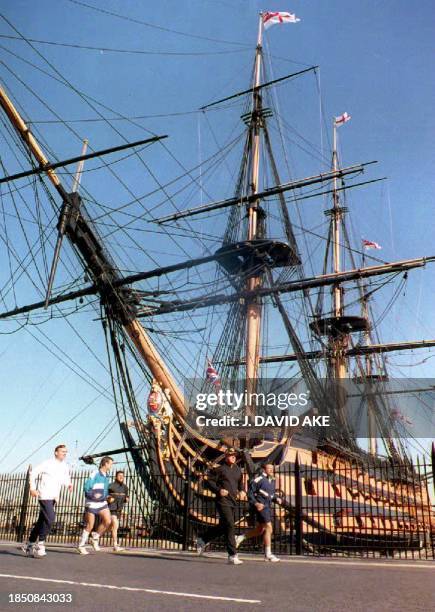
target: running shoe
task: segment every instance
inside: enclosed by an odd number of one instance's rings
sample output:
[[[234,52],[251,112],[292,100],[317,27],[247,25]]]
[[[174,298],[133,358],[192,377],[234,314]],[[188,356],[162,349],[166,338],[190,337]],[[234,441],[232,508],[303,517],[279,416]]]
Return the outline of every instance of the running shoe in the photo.
[[[41,558],[47,555],[44,544],[39,544],[38,546],[34,548],[33,554],[34,558]]]
[[[113,547],[113,551],[115,552],[119,552],[124,550],[126,549],[120,546],[117,545]]]
[[[198,537],[196,542],[196,546],[197,554],[200,556],[204,554],[205,550],[208,545],[202,538]]]
[[[33,556],[34,548],[34,544],[28,543],[29,544],[24,544],[21,546],[21,550],[24,552],[27,557],[31,557]]]
[[[229,556],[228,559],[228,564],[237,565],[243,564],[243,561],[237,556],[239,555],[235,555],[233,556]]]
[[[243,541],[244,541],[245,537],[244,535],[237,535],[235,538],[235,540],[236,548],[240,548],[239,547]]]
[[[276,556],[272,554],[264,557],[266,562],[270,562],[275,563],[280,561],[280,558],[276,557]]]
[[[90,542],[92,546],[96,552],[100,551],[101,549],[99,545],[99,536],[95,536],[92,534],[90,538]]]
[[[77,548],[78,552],[82,555],[89,555],[89,553],[86,547],[87,546],[78,546]]]

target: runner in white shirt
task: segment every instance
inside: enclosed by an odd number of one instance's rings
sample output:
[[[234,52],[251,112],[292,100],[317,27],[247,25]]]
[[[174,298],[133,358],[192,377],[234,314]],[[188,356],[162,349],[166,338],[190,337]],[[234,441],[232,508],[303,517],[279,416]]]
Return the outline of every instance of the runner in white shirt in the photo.
[[[55,505],[59,497],[60,491],[62,485],[67,486],[70,492],[72,491],[72,485],[70,476],[69,467],[65,460],[67,454],[67,450],[66,446],[62,444],[57,446],[54,451],[54,457],[43,462],[31,470],[30,479],[30,492],[31,496],[39,498],[40,511],[38,519],[33,528],[30,534],[28,543],[23,545],[22,549],[27,556],[42,557],[46,555],[45,546],[45,540],[49,533],[55,519]],[[36,481],[39,475],[38,488],[36,485]]]

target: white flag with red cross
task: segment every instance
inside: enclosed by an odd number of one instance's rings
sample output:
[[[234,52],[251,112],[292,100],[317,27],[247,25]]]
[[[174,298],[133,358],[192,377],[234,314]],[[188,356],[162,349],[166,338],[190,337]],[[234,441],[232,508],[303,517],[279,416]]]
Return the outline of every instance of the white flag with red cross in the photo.
[[[272,26],[276,24],[289,23],[296,23],[301,20],[295,16],[297,15],[286,12],[265,12],[262,16],[263,23],[265,30]]]
[[[362,244],[365,249],[376,249],[381,250],[382,248],[379,244],[373,241],[362,239]]]
[[[347,122],[351,119],[351,116],[346,112],[343,113],[343,114],[338,117],[335,117],[335,125],[338,126],[342,125]]]

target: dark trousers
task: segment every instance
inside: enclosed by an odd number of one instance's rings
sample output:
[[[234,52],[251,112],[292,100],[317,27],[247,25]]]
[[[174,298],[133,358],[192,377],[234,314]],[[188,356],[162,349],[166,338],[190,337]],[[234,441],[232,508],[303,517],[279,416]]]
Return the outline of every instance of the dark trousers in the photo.
[[[40,512],[37,520],[30,534],[29,539],[29,543],[35,543],[39,537],[40,542],[44,542],[50,531],[55,519],[55,500],[39,500],[40,508]]]
[[[228,554],[233,557],[237,553],[235,539],[235,506],[230,503],[217,503],[216,506],[219,516],[219,525],[210,528],[203,534],[202,539],[207,543],[223,535],[225,536],[225,542]]]

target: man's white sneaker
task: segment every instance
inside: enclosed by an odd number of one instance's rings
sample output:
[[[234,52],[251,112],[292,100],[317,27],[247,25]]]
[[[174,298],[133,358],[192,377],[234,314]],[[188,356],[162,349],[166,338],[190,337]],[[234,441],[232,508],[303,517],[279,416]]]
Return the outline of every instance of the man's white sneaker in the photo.
[[[243,561],[237,556],[239,555],[235,555],[233,556],[229,556],[228,559],[228,564],[238,565],[243,564]]]
[[[125,550],[123,547],[117,545],[113,547],[113,551],[115,552],[119,552]]]
[[[92,546],[96,552],[100,551],[101,549],[99,545],[99,536],[95,536],[92,534],[90,538],[90,542]]]
[[[244,541],[245,537],[244,535],[237,535],[235,538],[236,548],[240,548],[239,547],[243,541]]]
[[[275,563],[280,561],[280,558],[276,557],[276,556],[272,554],[264,557],[266,562],[270,562]]]
[[[33,556],[34,548],[34,544],[27,543],[29,544],[24,544],[21,546],[21,550],[24,552],[27,557],[29,557]]]
[[[203,538],[198,537],[196,543],[196,547],[197,553],[199,556],[203,555],[208,544],[202,539]]]
[[[86,547],[87,546],[78,546],[77,548],[78,552],[82,555],[88,555],[89,553]]]
[[[45,548],[45,545],[43,545],[39,544],[38,546],[34,548],[33,553],[34,558],[41,558],[47,555]]]

